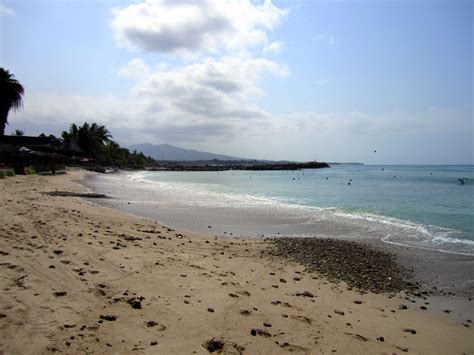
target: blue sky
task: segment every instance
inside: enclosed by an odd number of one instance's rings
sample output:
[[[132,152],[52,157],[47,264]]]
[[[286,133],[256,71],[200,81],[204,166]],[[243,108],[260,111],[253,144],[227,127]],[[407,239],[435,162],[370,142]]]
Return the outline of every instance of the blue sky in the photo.
[[[355,161],[370,163],[444,164],[473,163],[473,3],[469,1],[269,1],[172,2],[164,0],[108,1],[4,1],[0,2],[0,65],[15,74],[27,89],[24,111],[10,115],[7,132],[21,127],[28,135],[48,131],[58,134],[73,122],[95,121],[107,125],[118,142],[124,145],[143,142],[175,144],[179,146],[239,156],[272,159]]]

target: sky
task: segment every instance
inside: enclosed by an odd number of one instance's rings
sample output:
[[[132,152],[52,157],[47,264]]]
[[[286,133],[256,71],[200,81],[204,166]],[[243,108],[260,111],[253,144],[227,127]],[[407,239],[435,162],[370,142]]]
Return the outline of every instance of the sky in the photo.
[[[0,0],[0,66],[10,71],[24,85],[26,92],[23,111],[10,114],[6,133],[21,129],[28,135],[37,135],[43,132],[58,135],[72,123],[95,122],[105,125],[122,146],[141,143],[168,143],[182,147],[248,158],[303,161],[358,162],[369,164],[474,164],[473,97],[473,2],[457,0],[344,1],[156,0],[115,1],[111,0]]]

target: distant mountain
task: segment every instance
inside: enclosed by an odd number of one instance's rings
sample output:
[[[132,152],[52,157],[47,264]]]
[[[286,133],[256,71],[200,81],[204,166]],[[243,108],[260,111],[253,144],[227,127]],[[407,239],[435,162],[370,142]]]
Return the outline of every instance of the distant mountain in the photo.
[[[220,154],[216,154],[185,149],[168,144],[161,144],[155,145],[147,143],[143,144],[132,145],[127,148],[131,151],[138,151],[157,160],[178,161],[187,161],[210,160],[215,160],[213,159],[232,161],[243,160],[245,159]]]

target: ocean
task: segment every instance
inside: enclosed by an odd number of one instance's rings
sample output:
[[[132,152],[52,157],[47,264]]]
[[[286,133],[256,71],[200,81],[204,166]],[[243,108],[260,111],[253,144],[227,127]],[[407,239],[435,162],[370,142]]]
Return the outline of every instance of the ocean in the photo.
[[[248,236],[307,236],[330,237],[359,240],[375,238],[386,243],[463,255],[474,255],[474,166],[411,166],[335,165],[330,168],[298,171],[153,172],[125,172],[113,175],[97,175],[85,185],[97,189],[113,197],[107,204],[147,217],[178,228],[223,236],[227,235]]]

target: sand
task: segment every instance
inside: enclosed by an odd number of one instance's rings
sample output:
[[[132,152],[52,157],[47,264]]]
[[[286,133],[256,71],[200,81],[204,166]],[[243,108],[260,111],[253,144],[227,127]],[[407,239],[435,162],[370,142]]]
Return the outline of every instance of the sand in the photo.
[[[402,295],[363,293],[348,288],[343,282],[333,283],[319,275],[305,272],[303,266],[265,252],[270,245],[265,241],[219,238],[175,230],[152,221],[97,205],[94,200],[68,196],[52,196],[44,193],[54,191],[86,192],[84,188],[72,182],[86,173],[76,171],[60,176],[18,176],[0,180],[0,276],[0,354],[37,354],[57,352],[74,354],[109,353],[207,354],[210,350],[231,354],[339,353],[346,354],[384,354],[403,353],[434,354],[472,354],[474,350],[474,334],[472,324],[467,319],[457,320],[421,308],[424,300],[405,300]],[[402,304],[408,309],[399,309]]]

